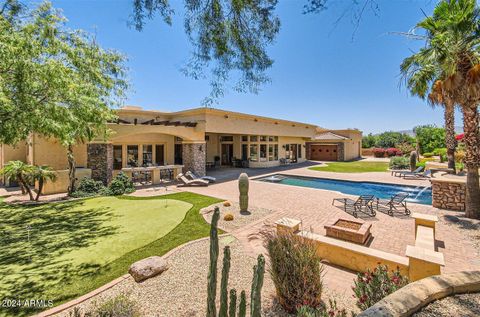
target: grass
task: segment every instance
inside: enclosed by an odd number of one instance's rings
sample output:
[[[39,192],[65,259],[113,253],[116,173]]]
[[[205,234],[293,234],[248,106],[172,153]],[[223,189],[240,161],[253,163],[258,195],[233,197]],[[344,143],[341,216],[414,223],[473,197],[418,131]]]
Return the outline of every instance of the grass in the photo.
[[[200,209],[220,201],[218,199],[191,193],[178,193],[169,195],[143,198],[129,197],[105,197],[42,205],[34,207],[18,206],[10,206],[0,202],[0,272],[0,299],[22,299],[52,300],[54,306],[80,296],[105,284],[126,273],[131,263],[153,255],[162,255],[174,248],[189,241],[208,236],[210,227],[199,213]],[[8,308],[1,307],[0,316],[27,316],[40,310],[32,308]],[[30,244],[28,241],[26,225],[30,226]],[[162,217],[155,217],[160,212]]]
[[[388,162],[373,162],[355,161],[350,162],[332,162],[326,163],[327,165],[318,166],[310,167],[309,169],[317,171],[333,172],[346,173],[353,173],[376,172],[383,172],[388,170],[389,164]]]

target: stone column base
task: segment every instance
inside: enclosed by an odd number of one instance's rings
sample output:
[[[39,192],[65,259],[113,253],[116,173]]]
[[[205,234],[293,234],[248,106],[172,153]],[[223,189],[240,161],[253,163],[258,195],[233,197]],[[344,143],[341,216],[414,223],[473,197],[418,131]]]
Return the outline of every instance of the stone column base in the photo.
[[[200,176],[206,176],[206,146],[205,142],[197,142],[193,143],[183,142],[182,144],[183,166],[184,164],[183,172],[191,171],[195,173]]]
[[[92,179],[102,181],[104,185],[108,185],[112,179],[113,173],[113,145],[110,143],[91,143],[87,145],[87,167],[92,170]]]

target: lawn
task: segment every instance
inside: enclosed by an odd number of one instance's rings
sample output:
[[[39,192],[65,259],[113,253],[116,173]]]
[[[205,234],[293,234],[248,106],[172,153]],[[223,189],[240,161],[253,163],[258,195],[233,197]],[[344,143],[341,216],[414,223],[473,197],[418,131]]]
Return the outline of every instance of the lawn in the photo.
[[[388,162],[371,162],[355,161],[350,162],[330,162],[326,163],[327,165],[318,166],[310,167],[309,169],[317,171],[333,172],[346,173],[353,173],[376,172],[383,172],[388,170],[389,164]]]
[[[220,201],[217,199],[190,193],[179,193],[170,195],[144,198],[126,197],[104,197],[49,204],[34,207],[10,206],[0,202],[0,277],[0,299],[23,299],[52,300],[55,306],[93,290],[126,273],[131,263],[152,255],[162,255],[175,247],[191,240],[208,236],[209,226],[199,213],[199,209]],[[32,309],[8,309],[1,307],[0,316],[26,316],[36,311]]]

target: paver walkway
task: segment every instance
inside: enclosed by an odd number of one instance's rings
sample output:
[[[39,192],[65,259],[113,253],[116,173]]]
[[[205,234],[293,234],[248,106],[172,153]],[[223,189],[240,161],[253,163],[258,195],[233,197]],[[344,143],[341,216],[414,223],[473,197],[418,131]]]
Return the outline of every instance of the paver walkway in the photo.
[[[265,217],[238,230],[233,233],[243,244],[247,252],[252,255],[264,251],[261,240],[258,234],[265,225],[271,224],[283,216],[302,220],[303,229],[313,231],[319,234],[325,234],[324,225],[332,223],[339,217],[353,220],[355,218],[338,207],[332,206],[332,199],[338,197],[352,197],[337,192],[262,182],[251,179],[249,194],[251,204],[257,207],[270,209],[276,212]],[[418,212],[438,215],[440,219],[438,225],[436,246],[439,251],[444,253],[446,265],[442,271],[446,273],[468,270],[480,269],[480,262],[477,251],[470,239],[451,222],[464,214],[461,213],[436,209],[430,206],[410,203],[409,208],[414,212]],[[376,217],[359,214],[359,218],[372,224],[371,232],[374,238],[370,247],[404,256],[407,245],[414,245],[414,220],[402,214],[396,214],[392,217],[382,213],[377,213]],[[396,178],[385,172],[350,174],[312,171],[302,167],[297,169],[291,169],[282,173],[299,175],[362,181],[372,181],[423,186],[429,185],[429,180],[407,180]],[[181,189],[238,202],[238,185],[236,181],[229,181],[201,188],[187,188]],[[344,271],[337,268],[329,267],[325,276],[326,285],[330,288],[335,288],[340,292],[351,292],[351,284],[345,282],[352,281],[353,273]],[[480,222],[471,220],[472,224],[480,226]]]

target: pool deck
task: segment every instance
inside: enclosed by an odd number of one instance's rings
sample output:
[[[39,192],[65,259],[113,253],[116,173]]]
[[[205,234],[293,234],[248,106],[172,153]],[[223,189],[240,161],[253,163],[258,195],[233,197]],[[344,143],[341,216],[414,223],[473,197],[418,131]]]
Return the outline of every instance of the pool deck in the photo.
[[[265,252],[258,234],[264,227],[271,224],[282,217],[296,218],[302,221],[304,229],[313,231],[319,234],[325,234],[324,224],[329,224],[340,217],[352,220],[356,219],[341,208],[332,205],[332,199],[340,197],[355,197],[336,192],[318,189],[263,182],[251,180],[249,194],[250,204],[260,208],[265,208],[275,211],[266,217],[239,229],[232,233],[241,241],[247,253],[253,256]],[[468,270],[480,269],[480,260],[478,253],[471,240],[465,236],[465,232],[458,229],[457,220],[465,228],[464,222],[468,221],[474,228],[480,227],[480,222],[475,220],[466,220],[460,212],[441,210],[428,205],[414,204],[409,204],[410,211],[438,215],[440,220],[437,226],[437,237],[436,246],[437,250],[444,253],[446,265],[441,272],[447,273]],[[374,217],[359,213],[359,219],[372,224],[371,232],[374,238],[369,247],[404,256],[407,245],[414,245],[414,220],[402,214],[396,214],[392,217],[380,212]],[[420,186],[429,186],[431,181],[420,179],[402,179],[391,176],[389,172],[359,173],[344,173],[322,172],[309,170],[307,165],[298,167],[256,175],[252,178],[278,173],[312,177],[329,178],[342,180],[363,181]],[[238,202],[238,185],[236,180],[224,181],[207,187],[187,188],[180,189],[201,194]],[[354,274],[334,267],[327,267],[325,278],[326,287],[351,295],[351,287]],[[230,173],[240,173],[231,169]]]

